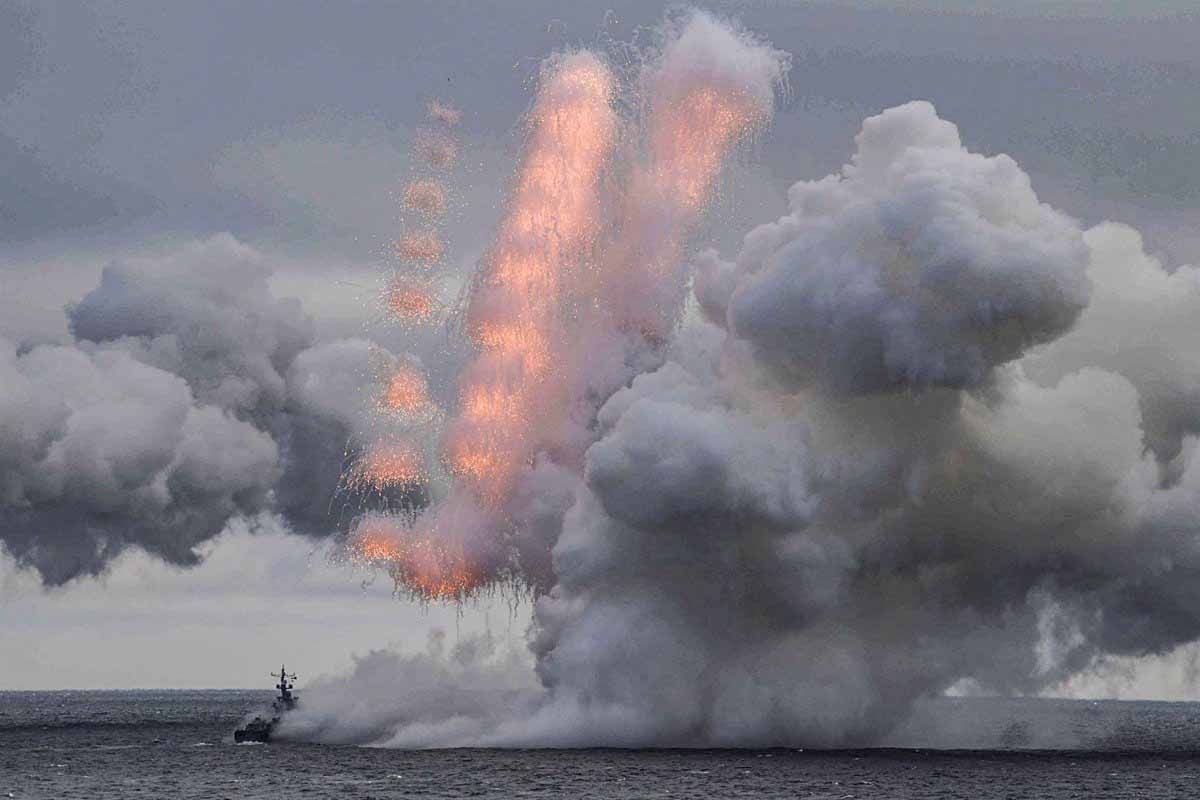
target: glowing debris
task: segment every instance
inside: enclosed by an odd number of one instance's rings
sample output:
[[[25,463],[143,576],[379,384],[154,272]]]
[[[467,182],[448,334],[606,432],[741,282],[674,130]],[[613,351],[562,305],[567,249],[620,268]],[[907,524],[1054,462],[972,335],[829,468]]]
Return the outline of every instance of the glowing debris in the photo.
[[[452,166],[458,157],[458,146],[455,140],[447,134],[438,131],[428,130],[420,130],[415,137],[416,151],[423,160],[431,166],[439,168],[446,168]]]
[[[402,363],[388,378],[379,401],[380,409],[389,414],[411,415],[423,412],[431,405],[425,377],[413,367]]]
[[[347,484],[353,488],[381,493],[391,488],[417,485],[425,479],[424,461],[421,453],[408,442],[387,442],[378,444],[369,449],[355,462],[347,478]]]
[[[411,276],[397,275],[392,278],[385,289],[383,299],[384,308],[394,321],[411,324],[425,322],[433,316],[437,309],[436,296],[426,282]]]
[[[480,349],[476,368],[467,371],[462,390],[462,424],[450,426],[444,455],[453,474],[469,478],[477,497],[493,505],[503,501],[516,475],[530,459],[528,432],[540,394],[544,392],[559,332],[561,277],[571,258],[595,237],[599,220],[599,176],[610,156],[618,126],[612,103],[616,86],[608,67],[589,53],[577,53],[554,64],[543,78],[530,118],[528,145],[507,214],[467,310],[470,334]]]
[[[429,266],[441,260],[444,254],[444,246],[436,231],[426,230],[408,234],[400,238],[394,246],[395,255],[401,262],[425,266]]]
[[[349,539],[349,550],[355,560],[365,566],[381,567],[388,571],[398,587],[413,597],[424,601],[447,600],[462,601],[487,584],[489,575],[468,559],[463,544],[450,538],[411,529],[405,519],[372,513],[360,519]]]
[[[403,200],[405,207],[431,218],[440,216],[445,213],[447,205],[445,189],[439,182],[425,179],[413,181],[406,185],[403,196]]]

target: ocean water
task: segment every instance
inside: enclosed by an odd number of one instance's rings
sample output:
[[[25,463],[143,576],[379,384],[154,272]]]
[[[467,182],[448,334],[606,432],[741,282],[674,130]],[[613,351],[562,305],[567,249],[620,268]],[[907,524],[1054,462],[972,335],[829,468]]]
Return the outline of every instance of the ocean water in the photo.
[[[830,752],[786,750],[752,751],[485,750],[409,751],[293,744],[234,745],[231,733],[244,716],[269,702],[270,693],[242,691],[0,692],[0,798],[338,798],[688,798],[1116,798],[1200,798],[1200,704],[1026,700],[938,700],[926,704],[879,749]]]

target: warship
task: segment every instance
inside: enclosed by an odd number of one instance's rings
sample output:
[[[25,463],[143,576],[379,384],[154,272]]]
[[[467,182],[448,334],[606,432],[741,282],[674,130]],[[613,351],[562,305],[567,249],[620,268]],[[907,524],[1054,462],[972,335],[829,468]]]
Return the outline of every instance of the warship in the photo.
[[[274,699],[271,708],[271,716],[258,715],[243,727],[237,729],[234,733],[235,742],[268,742],[273,729],[279,722],[283,714],[295,708],[298,700],[293,692],[296,673],[286,673],[286,667],[282,665],[279,673],[271,673],[272,677],[279,677],[279,682],[274,687],[279,690],[279,696]]]

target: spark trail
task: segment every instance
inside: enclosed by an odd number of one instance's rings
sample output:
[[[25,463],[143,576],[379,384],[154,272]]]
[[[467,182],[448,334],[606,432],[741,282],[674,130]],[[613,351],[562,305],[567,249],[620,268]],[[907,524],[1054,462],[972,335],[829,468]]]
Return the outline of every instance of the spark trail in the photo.
[[[421,179],[410,182],[405,189],[403,199],[406,208],[420,213],[429,218],[439,217],[446,212],[447,204],[445,189],[439,182],[431,179]]]
[[[385,308],[395,321],[406,324],[420,324],[431,318],[436,310],[436,299],[432,289],[426,281],[414,276],[397,274],[388,283],[383,299]]]
[[[452,481],[443,498],[414,519],[373,514],[354,530],[350,543],[360,561],[388,566],[401,589],[424,599],[456,599],[489,586],[517,584],[541,591],[553,584],[549,553],[554,541],[531,536],[519,520],[522,484],[539,458],[580,478],[592,420],[603,401],[632,377],[630,363],[649,364],[677,318],[684,294],[679,265],[690,229],[703,210],[732,148],[770,119],[782,56],[703,14],[694,14],[666,37],[661,55],[648,60],[634,82],[623,87],[601,56],[583,50],[547,60],[526,123],[526,143],[501,223],[471,285],[464,312],[465,329],[477,352],[460,376],[457,408],[442,434],[442,459]],[[418,279],[401,273],[384,298],[394,318],[419,324],[433,314]],[[441,239],[432,230],[409,233],[396,248],[401,261],[417,266],[442,259]],[[440,198],[433,185],[416,182],[405,195],[410,209],[437,211]],[[404,377],[385,390],[385,409],[413,404],[411,382]],[[611,358],[627,362],[593,371],[593,349]],[[458,119],[430,106],[430,115],[448,128]],[[623,119],[619,107],[644,109],[637,119]]]
[[[367,489],[380,494],[393,487],[414,486],[424,480],[425,474],[422,454],[412,444],[406,441],[375,443],[355,463],[348,477],[348,484],[355,488]]]
[[[380,409],[385,413],[393,415],[413,415],[425,412],[431,405],[426,379],[418,370],[408,364],[400,364],[388,379],[379,401]]]
[[[458,542],[407,527],[394,515],[368,514],[359,519],[353,531],[352,552],[356,560],[364,565],[381,567],[387,570],[399,589],[420,600],[462,600],[481,586],[485,576],[471,565],[465,555],[462,542]]]
[[[399,260],[407,264],[413,264],[428,267],[441,259],[445,251],[444,244],[435,230],[425,230],[404,235],[397,242],[395,246],[395,252]]]
[[[531,460],[535,443],[532,428],[539,411],[549,411],[547,395],[553,392],[553,362],[561,356],[561,293],[597,232],[600,173],[609,158],[618,124],[612,105],[616,85],[608,68],[597,57],[582,51],[553,63],[543,78],[530,120],[529,142],[506,217],[467,308],[468,331],[481,353],[464,377],[460,413],[449,431],[446,453],[450,468],[483,504],[495,506],[504,502],[518,473]]]
[[[711,18],[697,15],[643,77],[648,113],[644,158],[634,169],[621,203],[619,235],[610,248],[602,274],[604,302],[601,307],[614,316],[617,327],[637,330],[650,342],[661,342],[673,324],[684,294],[678,269],[687,232],[703,210],[731,148],[769,121],[775,99],[769,83],[764,88],[761,75],[778,76],[778,55],[766,48],[752,50],[738,46],[733,32]]]

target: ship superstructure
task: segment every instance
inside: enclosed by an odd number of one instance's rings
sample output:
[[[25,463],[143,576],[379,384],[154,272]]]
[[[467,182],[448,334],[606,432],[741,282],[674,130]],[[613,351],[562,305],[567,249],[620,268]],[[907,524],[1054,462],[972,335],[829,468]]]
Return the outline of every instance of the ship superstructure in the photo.
[[[279,693],[272,703],[272,714],[269,718],[259,714],[243,727],[234,731],[235,742],[269,742],[272,731],[285,713],[294,709],[298,701],[294,693],[294,680],[298,677],[295,673],[287,674],[285,665],[281,665],[280,673],[271,673],[272,677],[276,677],[280,680],[275,686]]]

